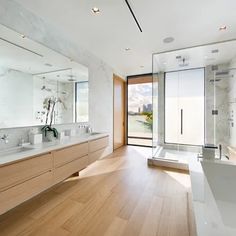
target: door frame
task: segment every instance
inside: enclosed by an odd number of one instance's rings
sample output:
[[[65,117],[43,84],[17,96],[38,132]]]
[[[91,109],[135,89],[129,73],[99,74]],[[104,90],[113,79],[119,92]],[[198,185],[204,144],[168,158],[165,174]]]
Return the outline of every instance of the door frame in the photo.
[[[113,73],[113,151],[117,150],[115,148],[114,142],[115,138],[114,140],[115,134],[115,124],[114,119],[115,121],[114,117],[115,109],[115,79],[117,79],[123,82],[124,86],[123,96],[124,98],[123,109],[124,113],[123,111],[124,116],[123,118],[124,122],[124,126],[123,133],[124,141],[123,146],[127,144],[126,135],[126,109],[127,111],[126,104],[126,92],[127,88],[126,90],[127,83],[126,85],[126,80],[116,74]]]
[[[180,143],[172,143],[166,142],[166,132],[165,128],[166,120],[165,118],[166,114],[166,73],[176,72],[183,71],[199,69],[203,69],[204,73],[204,106],[204,135],[203,140],[204,138],[204,145],[206,141],[206,109],[205,100],[206,90],[205,86],[206,80],[206,76],[205,71],[206,73],[205,67],[196,67],[198,68],[193,68],[178,70],[168,71],[164,72],[164,144],[169,145],[173,145],[188,146],[199,147],[203,145],[196,145]]]
[[[129,139],[128,132],[128,82],[130,79],[134,79],[140,77],[151,76],[152,78],[152,84],[153,82],[153,74],[151,73],[143,73],[145,74],[140,74],[127,76],[126,83],[126,145],[132,146],[145,147],[153,147],[151,146],[144,145],[130,144],[128,142],[128,137]],[[135,139],[140,139],[140,137],[129,137]],[[141,138],[144,139],[152,140],[152,138]]]

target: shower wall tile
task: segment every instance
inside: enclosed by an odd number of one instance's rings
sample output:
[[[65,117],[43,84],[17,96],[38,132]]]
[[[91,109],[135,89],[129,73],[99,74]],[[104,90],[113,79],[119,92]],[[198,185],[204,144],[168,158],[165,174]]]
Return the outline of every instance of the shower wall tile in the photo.
[[[208,144],[223,144],[224,148],[229,142],[229,124],[228,120],[229,116],[229,87],[230,89],[229,83],[229,79],[224,76],[215,76],[215,72],[226,71],[229,69],[229,64],[218,65],[218,70],[212,70],[212,66],[207,66],[205,70],[205,129],[205,142]],[[218,114],[213,116],[212,112],[213,110],[217,110]]]

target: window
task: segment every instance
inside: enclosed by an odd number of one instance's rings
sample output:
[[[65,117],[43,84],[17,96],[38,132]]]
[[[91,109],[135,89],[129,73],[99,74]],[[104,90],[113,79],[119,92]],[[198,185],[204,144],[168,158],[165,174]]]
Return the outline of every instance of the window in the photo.
[[[88,122],[88,102],[88,81],[84,81],[86,82],[77,82],[75,85],[75,118],[76,122]]]
[[[128,77],[128,144],[131,145],[148,146],[152,146],[152,75],[140,75],[136,76]]]

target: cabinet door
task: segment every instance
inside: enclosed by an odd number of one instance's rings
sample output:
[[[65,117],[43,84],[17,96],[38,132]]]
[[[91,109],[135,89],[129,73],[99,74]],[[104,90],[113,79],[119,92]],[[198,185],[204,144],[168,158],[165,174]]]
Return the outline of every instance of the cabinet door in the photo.
[[[50,170],[52,170],[53,166],[53,161],[52,156],[50,153],[46,154],[45,154],[21,161],[8,165],[4,166],[0,168],[0,192],[13,186],[21,183],[34,177],[44,173]]]
[[[7,190],[0,193],[0,214],[2,214],[16,206],[29,199],[35,196],[41,192],[52,186],[53,182],[52,183],[53,177],[52,171],[50,171],[43,174],[28,180],[22,183],[8,189]]]
[[[55,168],[54,173],[54,184],[58,183],[62,181],[70,176],[74,173],[79,171],[87,167],[88,163],[88,155],[81,157],[66,164],[57,168]]]
[[[181,129],[180,136],[179,140],[181,144],[198,145],[204,145],[204,69],[200,69],[188,70],[179,72],[179,110],[181,122],[180,121]]]
[[[55,167],[59,167],[74,160],[75,160],[88,154],[88,142],[72,146],[59,150],[58,150],[54,152],[54,165]]]
[[[95,140],[89,141],[89,151],[90,153],[104,148],[108,146],[109,142],[109,137],[107,136],[108,137],[100,138]]]

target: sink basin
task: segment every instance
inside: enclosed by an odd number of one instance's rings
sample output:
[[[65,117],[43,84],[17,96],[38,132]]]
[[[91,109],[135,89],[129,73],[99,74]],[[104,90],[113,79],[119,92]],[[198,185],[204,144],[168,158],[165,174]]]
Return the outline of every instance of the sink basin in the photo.
[[[89,135],[97,135],[101,133],[98,132],[91,132],[93,133],[89,133]]]
[[[93,132],[91,133],[85,133],[85,136],[91,136],[100,134],[102,133],[97,132]]]
[[[35,149],[31,147],[27,147],[23,146],[24,147],[18,147],[7,149],[3,151],[0,151],[0,157],[11,155],[15,154],[29,151]]]

